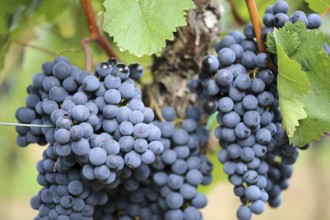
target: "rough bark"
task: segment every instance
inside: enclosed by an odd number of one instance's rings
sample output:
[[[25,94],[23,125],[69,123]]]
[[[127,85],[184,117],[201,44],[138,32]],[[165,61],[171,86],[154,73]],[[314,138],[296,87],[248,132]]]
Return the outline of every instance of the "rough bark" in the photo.
[[[187,17],[188,26],[179,28],[175,35],[175,40],[167,43],[166,47],[161,55],[153,58],[152,73],[155,82],[150,86],[146,88],[148,96],[151,106],[157,106],[155,111],[159,114],[161,108],[165,106],[173,106],[178,113],[178,117],[183,117],[190,103],[195,101],[195,96],[189,92],[187,85],[190,80],[197,75],[200,68],[202,57],[211,52],[212,44],[219,34],[220,4],[218,0],[195,0],[196,9],[188,12]]]

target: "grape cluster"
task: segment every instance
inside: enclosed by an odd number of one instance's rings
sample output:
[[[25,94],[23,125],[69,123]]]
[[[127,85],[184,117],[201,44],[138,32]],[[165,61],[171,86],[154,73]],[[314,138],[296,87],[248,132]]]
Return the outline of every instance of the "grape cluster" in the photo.
[[[107,188],[115,188],[120,184],[121,175],[146,164],[154,163],[156,156],[161,154],[165,148],[160,140],[162,134],[159,128],[151,123],[154,119],[154,112],[149,108],[143,105],[141,91],[137,88],[133,79],[139,79],[143,73],[143,69],[139,64],[124,65],[113,59],[99,64],[95,71],[94,76],[70,64],[66,58],[58,57],[52,62],[47,62],[42,65],[42,73],[36,74],[33,79],[33,83],[28,89],[29,95],[26,101],[26,107],[18,108],[16,115],[19,122],[43,125],[49,125],[49,127],[37,128],[17,127],[18,136],[17,141],[18,146],[25,146],[30,143],[49,144],[47,151],[53,158],[45,158],[40,163],[48,169],[38,168],[39,172],[38,181],[45,188],[40,191],[55,189],[56,184],[68,188],[70,183],[61,179],[57,182],[46,178],[52,178],[56,176],[68,176],[72,172],[78,171],[81,179],[74,179],[88,189],[98,193]],[[49,208],[53,205],[44,201],[38,196],[37,202]],[[93,215],[94,206],[103,204],[93,202],[91,213],[85,217]],[[39,209],[39,218],[43,217],[45,213],[40,210],[40,206],[33,206]],[[79,196],[68,192],[62,196]],[[54,198],[58,195],[57,190],[50,194]],[[69,215],[67,211],[63,215]]]
[[[207,200],[205,195],[197,192],[197,187],[202,184],[207,186],[211,181],[212,164],[206,156],[202,155],[201,148],[208,140],[208,130],[198,125],[202,112],[196,107],[189,108],[185,119],[177,119],[173,108],[165,107],[162,112],[164,121],[155,120],[154,112],[143,104],[141,92],[134,82],[143,75],[143,68],[138,64],[124,65],[114,59],[98,64],[94,76],[72,65],[65,57],[58,57],[52,62],[43,63],[42,72],[34,76],[33,83],[28,90],[29,95],[26,101],[26,107],[19,108],[15,114],[20,123],[29,123],[48,126],[40,128],[27,128],[17,127],[17,145],[24,147],[31,143],[49,144],[37,165],[38,175],[38,182],[43,188],[31,200],[31,206],[39,211],[36,219],[143,219],[147,220],[176,219],[181,220],[202,219],[199,209],[206,206]]]
[[[280,28],[284,26],[287,22],[295,23],[299,21],[300,21],[304,22],[307,28],[310,29],[316,29],[320,27],[321,25],[321,19],[319,15],[315,13],[312,13],[307,16],[304,12],[299,10],[295,11],[292,15],[288,16],[289,6],[287,2],[280,0],[275,3],[267,8],[265,13],[263,17],[263,22],[265,26],[263,28],[263,37],[266,41],[266,37],[268,33],[273,32],[274,28]]]
[[[164,152],[160,155],[156,156],[156,161],[150,166],[144,165],[132,171],[132,175],[124,180],[120,190],[114,190],[109,192],[109,202],[97,212],[97,219],[114,219],[119,216],[123,219],[134,219],[135,216],[145,220],[153,219],[178,220],[182,220],[203,219],[199,210],[207,205],[207,199],[205,195],[197,192],[198,185],[207,185],[212,181],[211,172],[213,167],[211,163],[205,155],[200,154],[200,147],[208,140],[208,133],[204,127],[198,126],[197,122],[199,121],[201,114],[198,108],[194,107],[188,109],[186,117],[182,122],[176,121],[176,114],[173,108],[169,107],[165,107],[162,112],[163,117],[166,121],[154,121],[155,126],[159,127],[162,132],[162,136],[161,141],[164,146]]]
[[[177,219],[196,220],[202,219],[202,215],[198,209],[204,208],[207,204],[207,199],[205,195],[197,192],[198,185],[209,185],[212,179],[211,173],[213,166],[207,157],[200,152],[202,146],[208,141],[209,133],[204,127],[197,125],[201,118],[201,113],[197,107],[192,107],[187,110],[186,117],[180,123],[176,117],[176,113],[172,107],[165,107],[162,112],[163,117],[165,121],[155,123],[161,129],[162,135],[162,139],[165,149],[161,156],[157,158],[159,163],[151,165],[155,173],[153,176],[153,183],[159,190],[161,196],[158,200],[161,209],[164,212],[165,220]]]
[[[265,53],[258,53],[253,26],[249,24],[244,27],[244,32],[234,31],[224,37],[214,46],[217,56],[208,55],[203,58],[201,71],[198,79],[193,79],[188,85],[191,91],[196,93],[204,102],[204,110],[209,113],[217,112],[217,121],[219,125],[215,130],[215,135],[219,140],[221,148],[218,155],[218,159],[223,165],[224,172],[228,175],[230,181],[234,186],[234,194],[240,198],[242,204],[237,211],[237,218],[241,220],[250,220],[253,214],[260,214],[264,211],[266,201],[272,207],[278,207],[281,202],[281,191],[288,188],[288,179],[292,176],[293,166],[298,157],[298,148],[291,146],[286,133],[282,128],[282,119],[279,107],[278,93],[276,85],[277,80],[273,71],[268,67],[271,59],[276,61],[276,57],[271,57]],[[307,18],[304,13],[297,11],[289,17],[287,16],[288,6],[285,1],[278,1],[272,6],[268,7],[264,16],[264,39],[267,33],[274,31],[274,27],[279,28],[283,27],[286,22],[294,23],[300,20],[304,21],[308,29],[318,28],[322,22],[317,14],[310,14]]]

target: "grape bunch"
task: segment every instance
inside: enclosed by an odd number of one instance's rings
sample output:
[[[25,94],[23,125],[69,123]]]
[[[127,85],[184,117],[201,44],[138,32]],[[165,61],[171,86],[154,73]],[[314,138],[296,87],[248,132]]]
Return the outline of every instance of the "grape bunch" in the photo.
[[[224,172],[228,175],[230,183],[234,185],[234,194],[240,198],[242,204],[238,209],[236,214],[238,219],[243,220],[251,219],[253,214],[260,214],[264,211],[266,202],[272,207],[278,207],[281,202],[281,191],[287,189],[289,185],[288,180],[291,176],[293,171],[293,166],[299,155],[298,148],[290,145],[288,138],[282,127],[282,118],[279,106],[279,98],[276,83],[276,75],[269,66],[271,60],[277,61],[275,55],[270,55],[258,51],[253,25],[249,24],[244,27],[244,32],[234,31],[223,37],[215,46],[217,56],[211,55],[205,56],[202,61],[202,66],[198,79],[193,79],[188,85],[191,91],[197,94],[204,102],[204,110],[210,114],[216,112],[219,126],[215,130],[215,135],[219,140],[221,148],[218,155],[218,159],[223,165]],[[265,26],[263,30],[264,37],[275,28],[282,28],[286,22],[304,21],[308,29],[317,29],[321,24],[320,17],[316,14],[311,14],[307,17],[303,12],[297,11],[288,17],[288,4],[284,1],[278,1],[272,6],[268,7],[263,18]]]
[[[289,6],[287,2],[285,1],[280,0],[275,3],[267,8],[265,13],[263,16],[263,21],[264,25],[263,30],[263,37],[265,41],[268,33],[273,32],[274,28],[280,28],[284,26],[287,22],[295,23],[299,21],[304,22],[304,23],[308,29],[316,29],[320,27],[321,25],[321,19],[319,15],[315,13],[312,13],[307,16],[304,12],[299,10],[295,11],[292,15],[288,16]]]
[[[139,79],[143,73],[143,69],[139,64],[124,65],[113,59],[99,64],[95,71],[94,76],[70,64],[66,58],[58,57],[52,62],[47,62],[42,65],[42,73],[36,74],[33,79],[33,83],[28,89],[29,95],[26,100],[26,107],[18,108],[16,115],[19,122],[43,125],[48,125],[41,128],[35,127],[29,128],[17,126],[17,144],[22,147],[32,143],[44,144],[49,143],[46,151],[52,158],[45,158],[40,162],[38,181],[45,188],[40,191],[53,190],[50,194],[55,198],[58,194],[54,185],[63,185],[67,188],[69,183],[61,179],[54,182],[53,176],[66,176],[77,169],[81,179],[74,179],[89,190],[94,190],[98,193],[105,188],[116,188],[120,183],[121,175],[139,167],[143,164],[149,164],[154,163],[156,156],[162,153],[164,146],[160,141],[161,135],[160,129],[151,123],[154,119],[154,112],[143,104],[141,92],[135,84],[134,79]],[[45,206],[49,208],[54,206],[38,197],[37,202],[43,206],[32,206],[39,210],[39,218],[44,217],[45,213],[39,208]],[[64,213],[60,212],[59,215],[68,215],[69,211]],[[64,194],[70,196],[79,196],[81,192],[76,195]],[[93,202],[92,208],[99,203]],[[84,217],[92,216],[93,212],[89,214]],[[40,168],[46,166],[47,170]]]
[[[207,185],[212,181],[211,173],[213,166],[206,156],[200,153],[200,148],[204,145],[208,138],[208,132],[204,127],[197,125],[202,113],[197,107],[192,107],[188,109],[185,119],[181,122],[176,120],[176,113],[172,107],[164,107],[162,113],[163,117],[166,121],[153,121],[154,125],[160,128],[162,134],[161,141],[164,146],[164,152],[156,156],[156,161],[149,166],[144,165],[132,171],[131,175],[124,179],[120,190],[116,189],[110,190],[108,203],[104,206],[100,206],[97,210],[95,219],[114,219],[118,216],[122,219],[133,219],[137,217],[147,220],[151,219],[182,220],[203,219],[199,210],[207,205],[207,199],[205,195],[197,192],[198,185]]]
[[[150,220],[163,219],[167,220],[176,219],[180,220],[203,219],[199,210],[207,205],[206,195],[196,192],[199,185],[208,185],[212,179],[211,173],[213,166],[206,156],[202,154],[201,149],[208,140],[208,131],[199,124],[201,113],[198,107],[188,108],[186,119],[177,119],[173,108],[165,107],[162,112],[165,121],[156,120],[153,110],[144,106],[141,93],[134,80],[138,80],[143,75],[143,68],[138,64],[124,65],[114,59],[98,64],[94,76],[72,65],[65,57],[58,57],[52,62],[43,63],[42,72],[34,76],[33,83],[28,90],[29,95],[26,101],[26,106],[18,109],[15,115],[20,123],[30,123],[45,126],[28,128],[17,127],[17,145],[24,147],[31,143],[49,144],[43,154],[43,159],[37,163],[38,182],[43,188],[31,200],[31,207],[39,211],[36,219],[141,219]]]

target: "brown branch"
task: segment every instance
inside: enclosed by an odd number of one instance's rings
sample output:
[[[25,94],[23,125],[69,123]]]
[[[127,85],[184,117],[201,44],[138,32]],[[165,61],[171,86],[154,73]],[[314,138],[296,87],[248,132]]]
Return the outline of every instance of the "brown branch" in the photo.
[[[260,19],[259,13],[256,5],[255,0],[245,0],[247,5],[250,17],[254,30],[256,38],[259,51],[259,53],[267,53],[265,43],[262,38],[262,25]],[[270,58],[269,64],[268,65],[271,70],[276,73],[277,72],[277,68]]]
[[[265,53],[266,51],[264,42],[262,38],[262,26],[256,4],[255,5],[255,0],[245,0],[247,5],[251,21],[253,25],[259,51]]]
[[[58,54],[46,48],[41,47],[36,45],[33,45],[31,44],[18,41],[14,41],[18,44],[23,47],[27,47],[32,48],[39,51],[47,54],[51,56],[56,57],[58,56]]]
[[[89,40],[90,39],[86,38],[82,40],[82,43],[85,56],[85,67],[86,71],[91,73],[92,71],[92,64],[90,51],[89,44]]]
[[[85,15],[87,23],[90,36],[89,37],[89,41],[94,41],[98,43],[108,56],[109,58],[113,57],[118,59],[118,55],[116,53],[113,49],[110,43],[100,30],[97,24],[92,6],[91,1],[92,0],[81,0],[81,4],[83,8]]]

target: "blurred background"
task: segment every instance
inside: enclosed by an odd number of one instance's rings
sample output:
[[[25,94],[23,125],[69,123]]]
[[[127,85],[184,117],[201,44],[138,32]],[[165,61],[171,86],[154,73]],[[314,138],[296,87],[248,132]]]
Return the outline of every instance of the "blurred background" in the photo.
[[[33,75],[41,71],[41,64],[46,61],[52,60],[59,55],[67,56],[72,63],[82,68],[84,67],[84,56],[81,46],[81,40],[88,35],[85,19],[78,0],[64,0],[51,1],[29,0],[23,1],[17,0],[1,0],[0,7],[0,69],[0,122],[16,122],[15,115],[16,109],[25,104],[27,86],[31,84]],[[328,167],[330,167],[330,136],[312,144],[308,151],[300,151],[300,157],[295,167],[294,173],[289,190],[283,193],[283,205],[277,209],[266,208],[264,215],[253,217],[260,220],[290,219],[295,218],[301,220],[330,220],[330,173]],[[0,126],[0,220],[11,220],[32,219],[37,214],[29,205],[30,198],[37,193],[40,188],[36,181],[37,173],[35,165],[40,158],[44,148],[36,145],[20,148],[15,143],[16,136],[15,127],[8,127]],[[208,187],[200,190],[207,192],[209,199],[209,205],[202,211],[206,220],[233,220],[240,201],[233,195],[233,188],[228,182],[216,157],[219,147],[215,146],[209,154],[215,164],[214,175],[214,182]],[[224,13],[221,22],[221,31],[223,35],[234,29],[242,29],[242,25],[249,21],[248,13],[244,5],[244,0],[219,1]],[[122,52],[114,46],[122,61],[126,63],[139,62],[145,67],[146,73],[143,78],[142,83],[152,83],[149,67],[152,61],[150,57],[137,58],[126,52]],[[91,52],[94,66],[107,58],[99,46],[91,43]],[[309,12],[307,5],[301,0],[289,0],[290,12],[299,9]],[[96,13],[98,22],[102,23],[103,0],[94,0],[93,6]],[[274,2],[269,0],[256,0],[261,16],[266,7]],[[329,35],[330,31],[329,25],[330,17],[325,15],[321,31]]]

